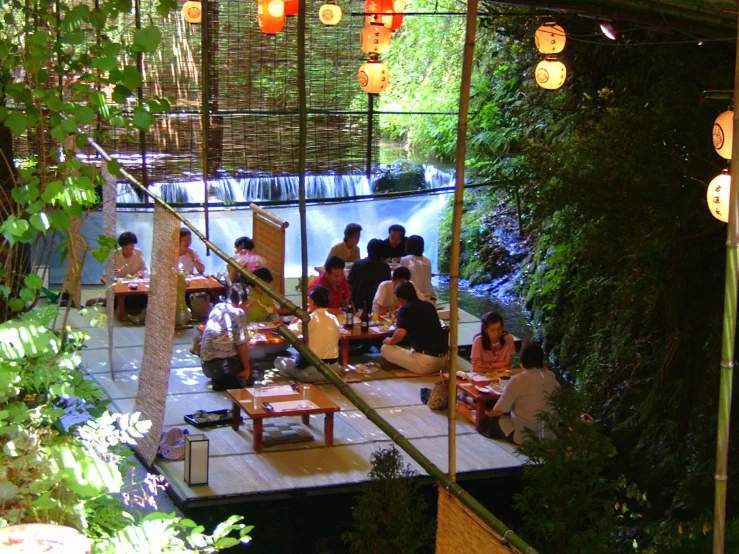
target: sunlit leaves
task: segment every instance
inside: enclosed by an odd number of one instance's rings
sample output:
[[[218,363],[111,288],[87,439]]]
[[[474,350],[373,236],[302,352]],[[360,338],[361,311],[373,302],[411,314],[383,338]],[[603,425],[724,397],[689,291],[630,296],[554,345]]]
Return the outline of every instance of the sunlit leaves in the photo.
[[[143,52],[150,53],[155,52],[159,45],[162,35],[161,30],[155,26],[149,26],[137,31],[134,35],[134,40],[131,49],[135,52]]]
[[[148,130],[155,121],[153,116],[145,109],[141,107],[136,107],[133,111],[134,115],[133,120],[133,124],[138,128],[144,130]]]

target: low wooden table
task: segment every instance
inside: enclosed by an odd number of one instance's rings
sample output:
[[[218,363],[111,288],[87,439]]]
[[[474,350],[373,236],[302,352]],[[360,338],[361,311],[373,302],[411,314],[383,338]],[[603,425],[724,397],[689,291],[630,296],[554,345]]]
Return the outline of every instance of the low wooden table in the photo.
[[[493,391],[487,395],[477,390],[475,385],[468,383],[458,383],[457,388],[461,391],[473,397],[476,403],[476,407],[474,412],[464,401],[457,400],[456,407],[456,411],[463,415],[467,419],[474,424],[476,431],[480,422],[484,419],[488,401],[497,400],[501,395]]]
[[[357,340],[379,339],[381,340],[387,337],[391,337],[395,331],[395,327],[389,328],[385,326],[370,326],[369,331],[362,333],[360,323],[356,323],[351,330],[347,329],[342,325],[340,329],[339,343],[340,355],[340,365],[345,366],[349,363],[350,343]],[[448,325],[442,325],[448,344],[449,334],[450,330]]]
[[[261,452],[263,447],[263,419],[301,415],[303,424],[309,425],[309,419],[311,414],[325,414],[324,428],[325,442],[328,446],[333,444],[334,413],[340,411],[340,407],[335,404],[316,387],[309,384],[301,384],[299,391],[293,391],[290,385],[276,385],[260,388],[260,402],[255,403],[254,388],[230,389],[226,391],[232,400],[232,428],[238,432],[242,419],[241,415],[242,411],[253,420],[253,447],[256,452]],[[273,410],[264,410],[264,403],[272,404]],[[303,400],[302,387],[307,387],[307,397]],[[307,405],[303,407],[299,406],[303,401]],[[291,389],[288,393],[287,388]]]
[[[125,302],[127,297],[132,296],[143,295],[147,296],[149,293],[149,280],[135,279],[124,279],[121,284],[116,283],[114,286],[114,294],[117,301],[117,321],[126,321],[125,310]],[[217,280],[211,276],[209,277],[200,277],[187,280],[187,293],[202,292],[207,292],[211,294],[211,300],[215,301],[214,295],[225,292],[225,287]],[[133,283],[137,285],[137,289],[131,289],[129,285]]]

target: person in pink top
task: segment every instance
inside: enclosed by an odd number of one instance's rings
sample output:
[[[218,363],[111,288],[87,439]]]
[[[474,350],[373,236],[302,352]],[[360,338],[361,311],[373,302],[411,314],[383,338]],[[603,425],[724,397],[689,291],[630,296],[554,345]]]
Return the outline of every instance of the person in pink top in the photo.
[[[344,274],[345,262],[340,256],[329,256],[324,265],[324,272],[317,278],[313,280],[308,289],[309,294],[315,287],[320,286],[326,287],[330,293],[330,297],[327,311],[336,315],[340,313],[343,304],[351,298],[351,289]]]
[[[503,318],[499,313],[490,311],[484,314],[481,320],[481,332],[474,339],[471,354],[473,372],[482,373],[497,370],[510,370],[512,366],[512,358],[515,351],[515,346],[513,336],[504,330]]]

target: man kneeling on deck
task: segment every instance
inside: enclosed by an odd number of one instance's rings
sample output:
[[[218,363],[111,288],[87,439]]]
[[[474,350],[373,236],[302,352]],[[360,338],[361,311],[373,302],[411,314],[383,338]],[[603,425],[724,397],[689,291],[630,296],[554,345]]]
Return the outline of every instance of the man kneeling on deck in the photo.
[[[308,346],[313,353],[335,369],[338,369],[338,359],[339,323],[337,318],[327,310],[329,304],[330,292],[326,287],[318,285],[311,290],[308,298],[307,305],[310,316],[308,331]],[[293,378],[303,382],[315,382],[325,380],[323,374],[300,355],[296,363],[291,357],[278,357],[275,361],[275,366],[282,376]],[[302,321],[296,317],[289,326],[290,330],[297,334],[302,334]]]
[[[436,309],[434,305],[418,298],[414,285],[407,281],[398,285],[394,290],[400,305],[397,317],[396,329],[392,336],[384,339],[381,351],[382,355],[385,359],[414,373],[421,374],[430,374],[446,369],[448,362],[448,348],[445,334],[441,326]],[[403,348],[397,345],[406,338],[410,341],[411,349]]]
[[[249,361],[249,338],[244,309],[248,309],[249,288],[240,283],[235,283],[228,289],[226,301],[216,304],[210,312],[202,336],[200,353],[202,370],[205,376],[212,379],[213,390],[223,390],[242,387],[253,382]]]

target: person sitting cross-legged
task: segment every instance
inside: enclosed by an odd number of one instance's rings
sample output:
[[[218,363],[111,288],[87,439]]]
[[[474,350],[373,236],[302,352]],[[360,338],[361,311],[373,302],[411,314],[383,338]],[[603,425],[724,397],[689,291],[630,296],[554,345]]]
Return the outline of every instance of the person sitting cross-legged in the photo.
[[[412,281],[410,281],[411,276],[410,271],[407,267],[401,266],[397,266],[393,271],[391,280],[384,281],[380,283],[375,294],[372,305],[372,311],[382,316],[389,313],[393,313],[398,309],[399,305],[398,299],[395,294],[395,288],[400,284],[404,282],[410,282],[415,288],[417,297],[421,300],[425,300],[425,298]]]
[[[392,336],[384,339],[380,354],[388,361],[417,374],[430,374],[446,369],[448,362],[448,349],[446,336],[443,330],[435,307],[430,303],[417,298],[416,290],[411,282],[403,282],[396,287],[395,294],[398,299],[400,306],[397,317],[396,329]],[[398,345],[403,339],[409,339],[411,349],[404,348]]]
[[[339,323],[337,318],[327,310],[330,293],[324,286],[316,286],[311,291],[307,302],[310,315],[310,320],[308,328],[308,346],[313,353],[334,369],[338,369],[338,359]],[[325,380],[323,374],[300,355],[297,362],[290,357],[278,357],[275,361],[275,366],[282,376],[293,378],[303,382],[315,382]],[[302,321],[296,317],[288,328],[297,334],[302,333]]]
[[[247,305],[250,290],[243,284],[235,283],[228,289],[225,301],[217,304],[210,311],[202,336],[200,352],[202,370],[205,376],[211,378],[216,391],[242,387],[253,382],[249,360],[249,338],[244,309]]]
[[[540,345],[534,341],[527,341],[523,346],[520,353],[520,366],[525,371],[511,377],[493,408],[486,411],[486,418],[482,420],[478,426],[478,432],[486,437],[503,439],[520,445],[525,437],[525,430],[529,429],[542,435],[545,431],[544,427],[537,419],[537,413],[549,410],[548,397],[559,385],[554,374],[550,371],[544,368],[544,354]]]
[[[351,289],[349,285],[344,272],[345,264],[345,260],[338,256],[329,256],[325,263],[323,273],[311,282],[308,289],[308,294],[316,287],[321,286],[325,288],[329,291],[329,297],[328,310],[334,314],[338,314],[342,311],[342,307],[351,297]]]

